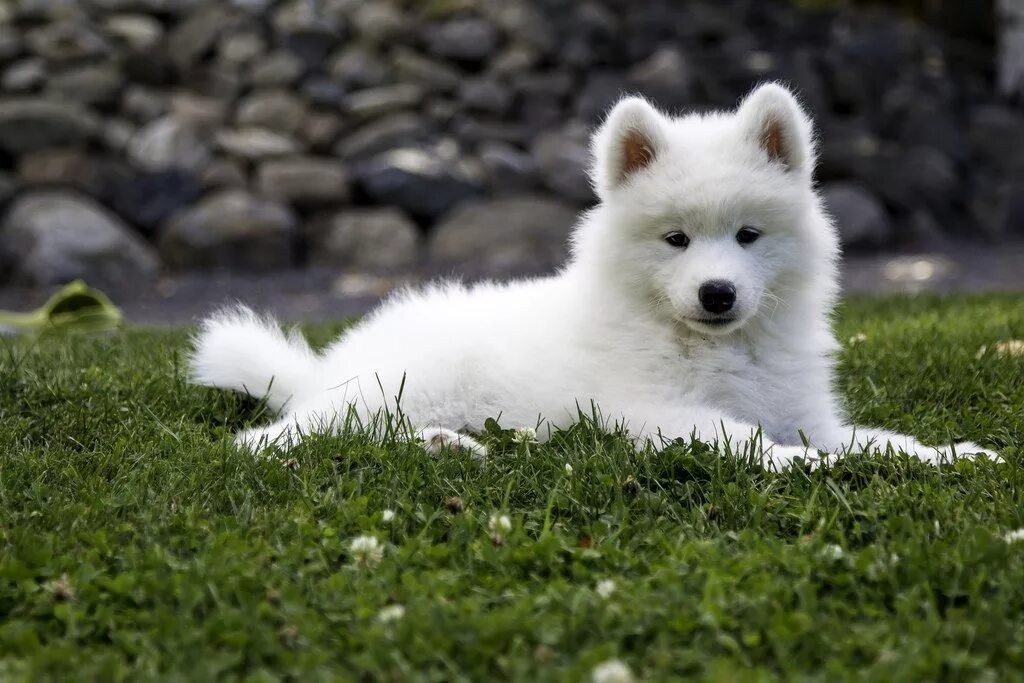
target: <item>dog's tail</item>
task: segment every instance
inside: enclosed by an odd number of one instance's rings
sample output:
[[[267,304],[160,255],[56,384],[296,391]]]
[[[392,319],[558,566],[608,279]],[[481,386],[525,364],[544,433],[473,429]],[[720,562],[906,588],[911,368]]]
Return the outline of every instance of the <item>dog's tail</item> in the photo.
[[[204,321],[194,341],[194,350],[189,360],[191,380],[196,384],[232,390],[258,397],[266,397],[269,408],[278,413],[287,402],[301,398],[303,393],[318,385],[317,376],[319,358],[297,330],[286,335],[273,319],[260,317],[247,307],[239,306],[220,311]]]

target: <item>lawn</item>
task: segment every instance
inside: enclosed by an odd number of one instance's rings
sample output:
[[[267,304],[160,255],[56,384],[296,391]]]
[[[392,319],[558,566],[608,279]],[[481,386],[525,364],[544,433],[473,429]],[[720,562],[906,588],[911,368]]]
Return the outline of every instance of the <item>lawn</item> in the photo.
[[[619,658],[642,680],[1008,680],[1024,672],[1024,542],[1007,541],[1006,533],[1024,527],[1024,357],[994,350],[999,341],[1024,338],[1024,299],[1011,297],[854,299],[840,312],[841,389],[857,419],[936,439],[972,439],[1003,451],[1007,464],[959,462],[939,469],[902,459],[852,457],[827,470],[776,474],[714,456],[699,445],[679,443],[659,453],[633,453],[623,439],[580,425],[540,447],[494,429],[485,436],[493,456],[484,464],[458,454],[433,459],[411,444],[372,445],[358,435],[312,439],[293,452],[294,462],[254,459],[232,450],[230,434],[262,417],[259,402],[187,385],[183,371],[188,331],[128,331],[114,336],[0,341],[0,680],[246,679],[253,680],[588,680],[599,663]],[[309,330],[319,344],[330,337],[331,329]]]

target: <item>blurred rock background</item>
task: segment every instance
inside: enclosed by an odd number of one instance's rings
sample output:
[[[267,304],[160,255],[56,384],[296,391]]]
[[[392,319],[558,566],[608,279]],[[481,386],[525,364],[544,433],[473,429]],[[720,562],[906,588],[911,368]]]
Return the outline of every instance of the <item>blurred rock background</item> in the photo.
[[[731,106],[758,81],[781,78],[795,87],[817,120],[822,142],[819,181],[851,254],[942,244],[1004,245],[1024,236],[1024,5],[1016,0],[932,0],[850,8],[822,1],[532,0],[0,0],[0,282],[44,286],[83,276],[96,285],[143,290],[174,281],[181,272],[218,270],[244,274],[318,269],[341,274],[340,288],[363,293],[384,287],[372,275],[457,271],[476,276],[548,271],[565,256],[565,238],[577,211],[595,201],[585,174],[588,132],[622,92],[641,93],[672,111]]]

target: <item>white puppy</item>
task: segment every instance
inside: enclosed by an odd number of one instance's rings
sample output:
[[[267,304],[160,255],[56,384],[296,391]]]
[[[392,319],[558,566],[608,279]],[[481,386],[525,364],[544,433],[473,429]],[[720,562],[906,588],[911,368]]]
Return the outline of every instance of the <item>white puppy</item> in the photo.
[[[506,427],[565,427],[596,405],[605,421],[625,427],[638,442],[695,437],[733,452],[755,453],[767,466],[784,467],[801,457],[812,464],[829,455],[891,448],[933,462],[987,451],[972,443],[926,447],[912,437],[849,424],[832,389],[835,343],[829,319],[837,293],[838,236],[811,183],[815,157],[811,123],[789,91],[773,83],[754,90],[736,111],[668,118],[637,97],[619,101],[594,137],[592,176],[601,204],[581,217],[573,235],[571,259],[556,276],[502,284],[438,284],[396,295],[318,354],[304,340],[243,308],[225,311],[203,322],[191,363],[195,383],[263,396],[281,418],[272,425],[240,433],[238,444],[254,450],[272,443],[287,449],[304,433],[339,430],[397,409],[430,449],[458,445],[483,454],[483,447],[464,432],[480,429],[486,418],[499,416]]]

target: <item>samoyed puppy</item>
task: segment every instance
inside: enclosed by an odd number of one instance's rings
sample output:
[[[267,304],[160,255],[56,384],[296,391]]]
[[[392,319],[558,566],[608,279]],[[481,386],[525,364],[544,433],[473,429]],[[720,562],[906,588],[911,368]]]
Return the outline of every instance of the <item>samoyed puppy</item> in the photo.
[[[776,83],[756,88],[734,111],[669,117],[635,96],[619,101],[593,137],[591,178],[601,202],[575,225],[570,259],[556,276],[503,283],[439,283],[397,294],[323,350],[315,353],[298,333],[285,334],[276,323],[241,307],[223,311],[202,323],[190,362],[193,382],[263,397],[279,418],[273,424],[240,432],[236,442],[244,449],[289,448],[305,435],[378,424],[381,414],[401,414],[403,425],[431,451],[457,446],[484,455],[485,447],[469,434],[497,415],[505,427],[536,429],[541,439],[596,407],[602,420],[626,430],[639,446],[693,437],[727,452],[750,455],[776,470],[798,461],[812,465],[848,452],[898,451],[932,463],[990,452],[973,443],[924,445],[911,436],[850,424],[833,389],[835,341],[829,320],[837,295],[838,235],[813,186],[815,151],[811,122],[791,92]]]

